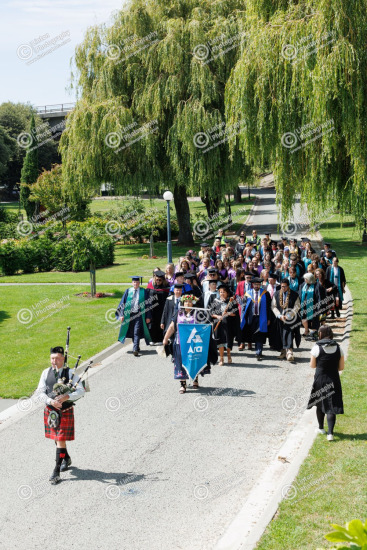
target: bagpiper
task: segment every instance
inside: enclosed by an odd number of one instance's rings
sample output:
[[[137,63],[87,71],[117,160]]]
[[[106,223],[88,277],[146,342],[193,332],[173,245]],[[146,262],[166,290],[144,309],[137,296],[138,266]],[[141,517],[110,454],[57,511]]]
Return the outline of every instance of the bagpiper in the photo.
[[[50,348],[50,358],[51,366],[43,370],[37,389],[37,393],[38,399],[46,404],[44,411],[44,421],[45,437],[54,440],[56,445],[56,464],[50,479],[51,483],[55,485],[61,480],[60,473],[67,470],[71,464],[71,459],[66,446],[66,441],[73,441],[75,436],[73,402],[84,396],[85,390],[82,384],[78,383],[71,388],[69,393],[65,393],[61,395],[56,395],[54,391],[54,385],[58,383],[67,384],[72,378],[69,367],[65,366],[64,348],[60,346]]]

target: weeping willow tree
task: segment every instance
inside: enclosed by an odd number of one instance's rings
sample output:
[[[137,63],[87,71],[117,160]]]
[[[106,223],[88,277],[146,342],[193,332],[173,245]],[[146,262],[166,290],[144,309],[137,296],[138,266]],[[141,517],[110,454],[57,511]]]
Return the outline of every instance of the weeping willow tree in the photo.
[[[209,215],[216,211],[224,194],[235,191],[238,184],[248,172],[243,155],[237,151],[229,158],[228,135],[234,131],[240,131],[239,126],[229,130],[225,125],[224,91],[230,72],[239,58],[243,44],[243,1],[179,0],[168,2],[161,0],[131,0],[127,7],[116,14],[111,25],[90,28],[75,55],[76,74],[75,79],[80,99],[69,117],[61,141],[61,149],[64,174],[71,192],[76,189],[98,188],[102,182],[110,182],[121,192],[138,194],[143,188],[153,192],[159,187],[172,190],[179,224],[179,242],[192,243],[187,194],[201,195]],[[112,140],[123,147],[112,147],[108,140]]]
[[[367,94],[367,0],[318,0],[292,1],[248,0],[245,27],[251,39],[231,75],[226,90],[226,115],[230,124],[241,118],[246,120],[245,131],[230,143],[231,152],[242,151],[251,164],[263,165],[269,161],[274,170],[277,193],[283,219],[290,217],[297,194],[302,203],[307,205],[311,220],[322,219],[323,213],[337,207],[343,212],[349,211],[354,214],[357,226],[361,227],[366,214],[367,174],[366,170]]]

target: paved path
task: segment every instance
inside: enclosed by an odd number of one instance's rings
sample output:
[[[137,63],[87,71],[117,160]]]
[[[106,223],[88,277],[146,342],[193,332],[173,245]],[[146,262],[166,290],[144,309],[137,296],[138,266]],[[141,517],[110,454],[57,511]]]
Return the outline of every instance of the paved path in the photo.
[[[190,387],[185,395],[178,394],[179,383],[173,379],[172,362],[158,357],[154,349],[143,347],[143,357],[133,358],[130,345],[103,362],[104,366],[90,377],[91,392],[76,405],[76,441],[69,444],[73,466],[57,487],[50,486],[48,479],[53,467],[54,444],[43,437],[43,410],[32,405],[30,412],[18,421],[7,420],[0,425],[0,446],[3,451],[0,469],[2,487],[0,509],[0,547],[19,550],[38,548],[94,550],[98,549],[121,550],[210,550],[214,547],[243,505],[251,489],[273,459],[292,428],[303,413],[313,377],[309,364],[310,343],[303,340],[295,364],[278,360],[266,347],[263,362],[254,362],[254,352],[233,352],[233,365],[213,368],[210,377],[200,378],[201,388],[197,392]],[[277,211],[274,205],[274,190],[258,191],[260,198],[256,215],[256,227],[260,236],[267,227],[275,236]]]

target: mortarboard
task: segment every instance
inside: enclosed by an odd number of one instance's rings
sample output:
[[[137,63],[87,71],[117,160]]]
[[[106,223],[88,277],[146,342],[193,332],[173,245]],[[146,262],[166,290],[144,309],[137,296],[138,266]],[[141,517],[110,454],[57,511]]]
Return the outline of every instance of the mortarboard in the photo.
[[[175,283],[174,286],[174,288],[183,289],[184,285],[180,283]]]
[[[196,274],[187,272],[187,273],[184,274],[184,278],[187,279],[192,279],[196,278]]]
[[[176,278],[180,276],[184,276],[184,272],[183,271],[179,271],[175,273],[174,278]]]
[[[159,270],[155,271],[154,270],[153,275],[155,275],[157,277],[165,278],[163,277],[165,277],[165,273],[163,271]]]
[[[255,283],[261,283],[264,281],[261,278],[257,277],[253,277],[252,281],[250,282]]]

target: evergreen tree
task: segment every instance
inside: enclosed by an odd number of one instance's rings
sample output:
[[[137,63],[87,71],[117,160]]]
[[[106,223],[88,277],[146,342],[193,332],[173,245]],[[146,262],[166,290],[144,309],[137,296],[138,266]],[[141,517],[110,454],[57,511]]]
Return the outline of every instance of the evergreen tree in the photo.
[[[27,152],[24,161],[21,173],[21,186],[20,197],[21,203],[26,212],[28,220],[30,220],[37,210],[37,203],[29,201],[29,196],[31,192],[31,185],[35,183],[39,175],[38,162],[38,150],[37,146],[32,146],[31,142]],[[31,137],[35,132],[35,121],[33,113],[31,119],[30,133]]]

